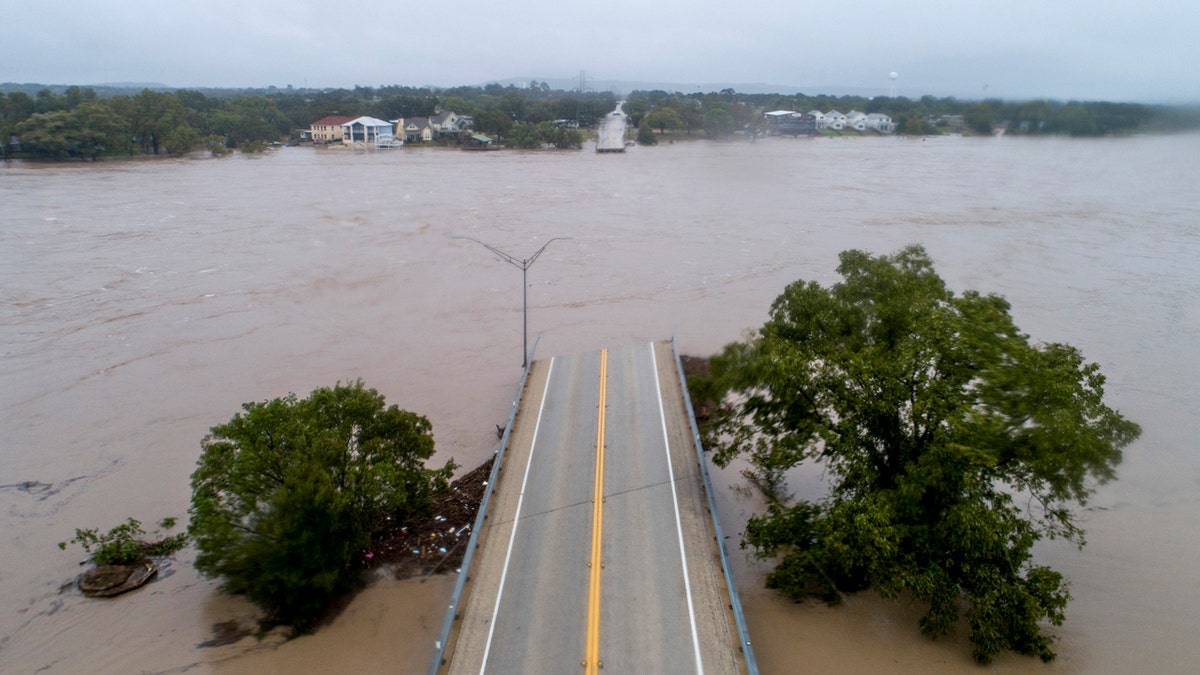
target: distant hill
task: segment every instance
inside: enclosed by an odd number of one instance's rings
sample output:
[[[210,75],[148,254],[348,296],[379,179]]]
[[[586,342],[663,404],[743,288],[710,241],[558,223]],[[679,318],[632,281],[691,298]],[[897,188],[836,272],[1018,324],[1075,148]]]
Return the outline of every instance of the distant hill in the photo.
[[[742,83],[720,82],[687,83],[656,81],[610,80],[587,79],[586,86],[589,91],[610,91],[622,96],[637,90],[661,90],[686,94],[715,92],[730,89],[742,94],[778,94],[789,96],[798,94],[844,96],[872,96],[885,94],[870,88],[835,86],[810,86],[803,87],[762,83]],[[284,88],[270,87],[241,88],[235,87],[198,87],[174,86],[160,83],[118,82],[79,85],[0,82],[0,93],[22,92],[33,97],[45,88],[60,96],[70,85],[93,89],[102,98],[137,94],[146,89],[165,92],[185,89],[199,91],[209,96],[226,97],[249,93],[264,93],[282,90]],[[525,87],[532,81],[544,82],[553,90],[571,91],[578,89],[578,78],[509,78],[482,83],[478,86],[495,83],[504,86]],[[436,90],[448,87],[427,84],[418,86]],[[318,91],[336,89],[327,87],[313,90]]]
[[[35,96],[39,92],[47,89],[57,95],[61,95],[71,86],[78,86],[85,89],[92,89],[101,98],[108,98],[116,96],[134,96],[146,89],[161,92],[174,92],[182,90],[199,91],[207,96],[226,98],[247,94],[258,94],[284,90],[276,87],[258,88],[224,87],[186,87],[174,86],[161,83],[143,83],[127,82],[71,85],[63,84],[21,83],[6,82],[0,84],[0,93],[22,92],[30,96]]]
[[[585,82],[587,89],[593,91],[611,91],[621,96],[639,90],[646,91],[661,90],[673,93],[678,92],[686,94],[716,92],[729,89],[746,94],[777,94],[792,96],[797,94],[843,96],[873,96],[886,95],[886,91],[873,88],[830,85],[799,86],[764,83],[702,82],[683,83],[679,82],[589,79]],[[555,90],[573,90],[579,87],[578,78],[509,78],[495,82],[502,85],[525,86],[531,81],[544,82]]]
[[[71,86],[78,86],[92,89],[101,97],[136,94],[145,89],[149,89],[157,91],[172,91],[178,89],[161,83],[109,83],[88,85],[49,84],[35,83],[20,83],[6,82],[0,84],[0,92],[7,93],[21,92],[33,97],[39,92],[47,89],[59,96]]]

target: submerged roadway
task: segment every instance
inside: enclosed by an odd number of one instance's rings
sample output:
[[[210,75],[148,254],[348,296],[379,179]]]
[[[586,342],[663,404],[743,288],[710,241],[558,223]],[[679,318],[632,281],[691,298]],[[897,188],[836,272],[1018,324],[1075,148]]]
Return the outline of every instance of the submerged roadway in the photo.
[[[625,152],[625,143],[626,117],[622,110],[623,102],[621,102],[613,112],[603,118],[598,131],[596,149],[597,153],[614,152]]]

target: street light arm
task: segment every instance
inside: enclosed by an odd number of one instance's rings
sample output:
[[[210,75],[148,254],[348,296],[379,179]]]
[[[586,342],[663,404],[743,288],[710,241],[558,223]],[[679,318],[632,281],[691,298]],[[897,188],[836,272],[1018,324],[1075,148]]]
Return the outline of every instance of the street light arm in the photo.
[[[526,262],[526,266],[531,266],[536,259],[541,255],[550,243],[557,240],[568,240],[572,238],[568,236],[561,236],[557,237],[554,237],[550,239],[529,258]]]
[[[473,241],[493,252],[503,260],[521,269],[525,269],[524,261],[494,247],[484,242],[473,237],[462,235],[455,235],[453,238]]]
[[[455,235],[454,238],[474,241],[495,254],[505,261],[521,269],[523,273],[522,280],[522,310],[523,358],[522,367],[528,367],[528,305],[527,298],[528,294],[527,275],[528,269],[545,250],[552,241],[563,239],[572,239],[568,236],[554,237],[545,242],[542,246],[527,259],[520,259],[482,241],[473,237],[462,235]]]
[[[473,237],[462,235],[455,235],[453,238],[473,241],[493,252],[503,260],[523,270],[527,270],[544,251],[550,243],[556,240],[565,240],[573,238],[566,236],[553,237],[544,243],[536,252],[526,259],[521,259],[511,255],[493,246]]]

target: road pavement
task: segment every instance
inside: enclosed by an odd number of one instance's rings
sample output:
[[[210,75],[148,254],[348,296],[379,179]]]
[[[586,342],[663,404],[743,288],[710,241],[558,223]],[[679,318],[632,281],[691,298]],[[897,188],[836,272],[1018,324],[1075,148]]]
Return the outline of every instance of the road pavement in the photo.
[[[453,640],[449,673],[561,673],[602,671],[608,673],[735,673],[743,671],[698,468],[669,343],[657,343],[534,362],[516,421],[458,630]]]
[[[618,104],[616,110],[604,117],[598,133],[596,152],[625,152],[625,141],[624,137],[627,122],[626,117],[622,110],[622,105]]]

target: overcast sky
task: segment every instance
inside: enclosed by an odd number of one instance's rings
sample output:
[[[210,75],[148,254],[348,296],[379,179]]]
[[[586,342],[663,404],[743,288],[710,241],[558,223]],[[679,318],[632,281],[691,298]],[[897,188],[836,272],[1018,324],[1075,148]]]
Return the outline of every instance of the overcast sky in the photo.
[[[744,5],[726,0],[601,0],[597,2],[562,0],[455,0],[444,2],[349,2],[297,0],[0,0],[0,81],[87,85],[120,82],[158,83],[183,87],[470,85],[510,79],[574,79],[582,69],[593,80],[674,83],[693,89],[709,83],[760,83],[801,88],[806,94],[853,88],[865,94],[887,94],[892,71],[898,95],[1111,100],[1154,102],[1200,101],[1200,0],[852,0],[811,2],[772,0]]]

